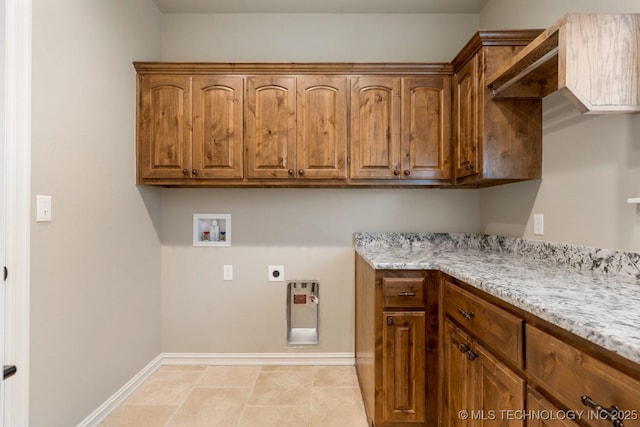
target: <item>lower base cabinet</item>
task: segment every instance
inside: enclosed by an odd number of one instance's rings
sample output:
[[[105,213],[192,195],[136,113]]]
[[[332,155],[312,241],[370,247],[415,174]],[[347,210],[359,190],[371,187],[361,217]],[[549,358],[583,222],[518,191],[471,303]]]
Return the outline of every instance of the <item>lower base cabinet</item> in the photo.
[[[376,427],[429,427],[438,425],[438,290],[440,273],[435,271],[375,270],[357,255],[356,260],[356,367],[369,425]]]
[[[525,408],[524,399],[525,380],[467,334],[453,324],[450,320],[446,320],[444,327],[443,384],[444,396],[443,427],[462,426],[505,426],[520,427],[524,426],[523,418],[518,416]]]

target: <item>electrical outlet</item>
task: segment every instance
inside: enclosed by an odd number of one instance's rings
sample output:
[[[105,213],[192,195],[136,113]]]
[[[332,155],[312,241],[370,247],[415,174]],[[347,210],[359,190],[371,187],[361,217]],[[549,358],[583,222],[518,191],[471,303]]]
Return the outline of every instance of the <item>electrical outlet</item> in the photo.
[[[232,281],[233,279],[233,266],[231,265],[224,265],[223,268],[223,280],[226,281]]]
[[[279,266],[271,265],[269,266],[268,267],[268,281],[280,282],[284,281],[284,266],[280,265]]]

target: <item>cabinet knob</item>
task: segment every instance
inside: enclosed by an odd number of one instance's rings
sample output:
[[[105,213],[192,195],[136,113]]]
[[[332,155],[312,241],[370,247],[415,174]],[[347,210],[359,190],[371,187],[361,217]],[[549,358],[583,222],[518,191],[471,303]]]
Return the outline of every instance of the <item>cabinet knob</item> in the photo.
[[[182,170],[183,175],[185,176],[189,176],[189,170],[185,168],[185,169]]]
[[[466,344],[462,343],[460,344],[459,345],[459,351],[462,353],[467,353],[470,349]]]
[[[469,162],[465,165],[465,169],[468,170],[469,170],[469,171],[474,169],[472,164]]]
[[[474,352],[470,350],[466,352],[468,360],[473,361],[475,361],[478,357],[478,355]]]
[[[387,325],[389,326],[393,326],[395,323],[394,319],[392,318],[394,317],[388,317],[387,320]]]
[[[400,170],[396,169],[396,171],[395,169],[393,173],[395,176],[399,176],[400,174]]]
[[[410,170],[404,170],[404,175],[406,176],[410,176],[411,172]]]
[[[193,169],[192,172],[193,176],[198,176],[198,172],[199,173],[197,169]]]
[[[289,175],[292,176],[296,173],[295,172],[293,169],[289,169],[288,172]]]
[[[301,176],[305,175],[304,174],[304,169],[299,169],[298,174]]]

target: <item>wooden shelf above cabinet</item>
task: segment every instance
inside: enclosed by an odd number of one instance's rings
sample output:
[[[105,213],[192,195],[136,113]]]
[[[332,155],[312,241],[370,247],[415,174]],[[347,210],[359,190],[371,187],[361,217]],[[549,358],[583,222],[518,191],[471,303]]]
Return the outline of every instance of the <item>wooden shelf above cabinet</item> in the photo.
[[[510,61],[489,77],[486,83],[494,98],[542,98],[559,89],[582,113],[593,113],[640,112],[640,14],[568,14],[540,35]]]

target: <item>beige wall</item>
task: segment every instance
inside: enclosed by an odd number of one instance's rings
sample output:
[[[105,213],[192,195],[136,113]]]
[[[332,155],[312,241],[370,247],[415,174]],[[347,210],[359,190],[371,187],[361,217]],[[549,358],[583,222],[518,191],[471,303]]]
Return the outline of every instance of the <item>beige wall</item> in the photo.
[[[475,190],[309,189],[163,189],[162,194],[162,349],[166,352],[353,352],[353,305],[354,281],[353,232],[360,231],[478,231],[479,195]],[[478,15],[163,15],[162,60],[219,61],[377,61],[386,62],[450,61],[478,27]],[[267,268],[269,264],[284,265],[286,279],[319,279],[321,284],[320,321],[321,344],[305,349],[286,347],[286,285],[267,281]],[[231,248],[191,247],[192,213],[232,213],[233,239]],[[222,281],[223,264],[233,264],[235,281]]]
[[[63,0],[57,1],[33,0],[32,190],[33,194],[53,195],[52,223],[40,223],[32,222],[31,259],[31,342],[30,427],[69,427],[80,422],[160,353],[160,243],[153,223],[160,217],[158,190],[135,187],[135,74],[130,61],[159,58],[160,15],[151,0]]]
[[[636,251],[640,251],[640,210],[634,205],[627,204],[627,198],[640,196],[640,115],[587,116],[579,114],[561,95],[555,94],[543,100],[543,180],[481,190],[481,231],[490,233]],[[482,28],[546,28],[567,12],[621,12],[640,13],[640,4],[635,0],[600,1],[594,0],[544,0],[535,2],[506,0],[490,0],[482,12],[480,22]],[[545,236],[532,236],[533,213],[542,213],[545,217]]]
[[[268,352],[310,351],[315,352],[353,352],[354,260],[352,238],[355,231],[476,231],[478,226],[478,192],[473,190],[269,189],[164,189],[162,200],[162,335],[164,352]],[[321,288],[320,309],[320,345],[303,350],[287,347],[285,330],[286,286],[284,282],[267,282],[267,265],[285,265],[285,279],[319,279]],[[232,214],[232,243],[230,247],[192,247],[192,214],[208,212]],[[234,265],[234,282],[222,281],[224,263]]]

